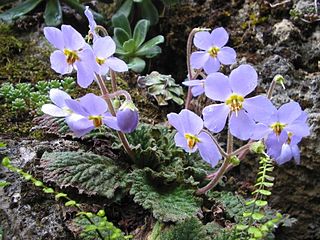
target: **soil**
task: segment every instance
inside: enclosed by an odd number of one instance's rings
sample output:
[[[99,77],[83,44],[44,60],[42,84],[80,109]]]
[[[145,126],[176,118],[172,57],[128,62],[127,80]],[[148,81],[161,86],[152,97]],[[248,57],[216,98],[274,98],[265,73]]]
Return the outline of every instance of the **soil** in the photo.
[[[242,63],[249,63],[257,69],[259,74],[259,86],[256,93],[265,93],[276,73],[284,76],[286,88],[277,87],[272,101],[277,105],[287,102],[291,99],[300,103],[302,107],[310,115],[308,120],[311,130],[311,135],[300,143],[301,155],[301,165],[296,165],[290,162],[275,168],[275,184],[270,201],[273,207],[298,219],[297,223],[292,228],[281,228],[276,231],[276,239],[287,240],[320,239],[320,156],[320,146],[318,142],[320,138],[320,29],[319,20],[315,21],[314,0],[272,1],[257,1],[243,0],[223,1],[215,0],[189,0],[165,9],[158,25],[151,28],[151,35],[162,34],[166,40],[162,47],[162,54],[151,61],[147,72],[157,71],[163,74],[171,74],[179,84],[187,77],[185,47],[189,32],[195,27],[214,28],[220,26],[225,27],[231,36],[228,45],[236,49],[238,62],[231,69]],[[10,229],[6,232],[5,239],[75,239],[67,223],[74,212],[68,212],[61,203],[55,201],[30,184],[27,184],[14,174],[1,169],[0,178],[11,182],[11,186],[1,189],[0,206],[0,226],[4,229]],[[49,51],[42,38],[42,18],[37,16],[21,22],[17,21],[12,30],[1,25],[0,42],[0,51],[0,82],[35,82],[39,80],[59,78],[49,67]],[[0,142],[8,143],[8,148],[0,151],[0,158],[8,154],[17,166],[29,170],[41,178],[41,174],[37,170],[37,161],[45,150],[76,150],[80,148],[88,149],[92,147],[76,141],[66,134],[63,140],[57,140],[58,136],[38,134],[29,131],[32,125],[33,115],[17,116],[11,111],[7,111],[4,105],[1,101],[0,129]],[[130,199],[125,199],[127,206],[132,206],[124,214],[119,206],[113,204],[108,218],[113,219],[116,225],[127,233],[135,234],[138,239],[145,239],[153,217]],[[145,122],[164,122],[169,111],[179,111],[179,107],[175,105],[159,109],[154,101],[136,86],[136,75],[132,74],[122,78],[130,79],[129,83],[122,83],[133,88],[133,96]],[[245,161],[226,175],[236,183],[247,181],[253,182],[255,177],[256,160],[249,156]],[[204,97],[191,102],[196,112],[208,101]],[[78,196],[70,190],[79,199],[87,201],[85,196]],[[104,205],[100,202],[96,207]]]

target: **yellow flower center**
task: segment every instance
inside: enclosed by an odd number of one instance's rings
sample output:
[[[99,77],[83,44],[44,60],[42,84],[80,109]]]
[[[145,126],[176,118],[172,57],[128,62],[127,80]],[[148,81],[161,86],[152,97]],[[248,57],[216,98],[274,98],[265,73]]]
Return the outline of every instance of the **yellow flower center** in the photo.
[[[270,125],[270,126],[273,130],[276,135],[279,136],[286,125],[287,124],[279,123],[281,122],[276,122]]]
[[[210,56],[214,58],[218,56],[217,55],[220,50],[220,48],[215,46],[212,46],[212,47],[208,49],[208,52]]]
[[[105,58],[101,58],[97,57],[96,60],[96,62],[100,65],[104,64],[106,60]]]
[[[231,111],[235,112],[237,116],[238,111],[240,111],[242,109],[244,100],[244,97],[240,95],[235,94],[231,94],[233,95],[230,95],[226,101],[226,103],[229,107]]]
[[[93,124],[96,128],[102,125],[103,121],[102,122],[102,117],[100,116],[89,116],[89,120],[92,120],[93,122]]]
[[[183,136],[186,138],[188,147],[191,149],[193,149],[195,147],[196,143],[200,142],[200,140],[197,136],[187,133]]]
[[[76,51],[71,50],[67,49],[63,49],[65,50],[63,51],[65,55],[67,58],[67,63],[71,65],[77,61],[77,60],[81,60],[80,59]]]

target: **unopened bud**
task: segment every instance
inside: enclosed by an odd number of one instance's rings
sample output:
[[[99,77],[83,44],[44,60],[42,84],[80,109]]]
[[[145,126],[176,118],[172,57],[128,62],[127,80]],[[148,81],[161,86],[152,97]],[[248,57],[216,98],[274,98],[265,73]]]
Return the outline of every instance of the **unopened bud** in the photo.
[[[231,156],[230,160],[229,160],[232,165],[236,166],[240,164],[240,159],[236,156]]]
[[[280,84],[283,88],[284,89],[285,89],[285,85],[284,84],[285,80],[283,76],[279,74],[277,74],[274,78],[273,80],[278,84]]]
[[[114,99],[113,101],[113,105],[115,109],[119,109],[120,107],[120,105],[121,103],[119,99]]]
[[[254,153],[263,153],[265,148],[265,147],[262,141],[258,141],[253,143],[252,143],[250,147],[250,151]]]
[[[130,133],[135,130],[138,124],[139,120],[139,115],[138,110],[135,106],[132,101],[128,101],[124,102],[117,112],[116,116],[117,118],[118,125],[121,131],[125,133]]]

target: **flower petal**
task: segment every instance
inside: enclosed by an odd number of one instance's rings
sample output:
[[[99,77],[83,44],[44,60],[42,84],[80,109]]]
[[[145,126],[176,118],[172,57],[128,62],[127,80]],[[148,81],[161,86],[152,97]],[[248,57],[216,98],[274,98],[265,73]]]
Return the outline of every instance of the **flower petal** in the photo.
[[[275,159],[276,161],[279,165],[283,164],[288,161],[290,161],[293,156],[292,153],[291,149],[289,145],[285,143],[286,144],[283,144],[281,149],[281,153],[279,157]]]
[[[230,111],[229,107],[224,104],[214,104],[208,106],[204,108],[202,114],[203,114],[204,122],[205,127],[209,129],[211,131],[216,133],[221,131],[224,127],[225,126],[227,117]]]
[[[185,133],[184,128],[181,121],[180,122],[180,118],[179,114],[175,113],[169,113],[171,114],[167,114],[167,117],[170,124],[171,125],[179,132],[181,132],[183,134]]]
[[[51,89],[49,93],[50,98],[52,102],[56,105],[61,108],[66,106],[65,101],[67,99],[71,99],[70,95],[63,91],[59,89]]]
[[[282,123],[290,123],[297,119],[302,113],[301,107],[300,106],[297,102],[292,101],[283,105],[278,109],[278,113],[279,121]]]
[[[196,144],[192,149],[188,147],[187,141],[183,134],[179,132],[175,135],[174,139],[177,146],[183,148],[186,152],[191,153],[195,152],[198,148]]]
[[[86,118],[81,118],[76,120],[71,117],[72,118],[67,118],[66,121],[69,127],[74,134],[78,137],[80,137],[84,135],[94,129],[94,127],[93,122],[89,120]]]
[[[78,50],[84,47],[85,43],[86,45],[85,41],[80,33],[71,26],[69,25],[62,25],[61,28],[62,33],[64,41],[64,46],[66,49],[73,50]]]
[[[115,53],[116,47],[116,45],[112,38],[109,36],[105,36],[107,37],[102,37],[97,39],[93,44],[93,51],[95,56],[98,57],[103,58],[107,58],[111,56]]]
[[[120,131],[120,129],[118,125],[117,118],[113,116],[105,116],[103,119],[104,124],[105,124],[112,129],[117,130],[115,131]]]
[[[300,164],[300,152],[299,148],[295,143],[294,145],[290,145],[292,154],[294,159],[296,163],[296,164]]]
[[[294,136],[303,137],[309,136],[310,134],[310,129],[307,123],[302,122],[298,121],[294,121],[294,122],[286,126],[284,129],[285,130],[288,132],[294,133],[293,134]]]
[[[123,72],[128,71],[128,67],[126,63],[122,60],[118,58],[114,57],[109,57],[106,61],[106,65],[114,71],[119,72]]]
[[[229,65],[235,63],[236,61],[236,53],[234,49],[229,47],[225,47],[221,48],[217,55],[218,60],[223,64],[225,65]]]
[[[203,67],[205,72],[208,74],[216,72],[220,69],[220,63],[218,59],[218,58],[209,57],[207,61],[205,63]]]
[[[216,145],[209,135],[207,133],[201,132],[198,136],[200,140],[199,144],[198,142],[197,144],[201,157],[213,167],[215,167],[216,166],[218,162],[222,157]]]
[[[50,57],[51,68],[58,73],[63,74],[71,73],[73,69],[73,66],[68,64],[66,60],[66,56],[59,50],[57,50],[53,52]]]
[[[218,101],[225,102],[226,100],[231,94],[232,93],[231,88],[229,84],[228,77],[221,73],[213,73],[208,75],[205,81],[205,92],[206,96],[215,101]]]
[[[44,104],[41,109],[43,113],[56,117],[65,117],[69,115],[70,114],[68,114],[60,108],[55,105],[51,104]]]
[[[204,51],[197,51],[192,53],[190,59],[190,63],[192,67],[193,68],[198,69],[203,68],[205,64],[208,60],[210,57],[209,53],[208,53]]]
[[[185,109],[183,109],[179,114],[180,120],[182,125],[184,129],[184,133],[189,133],[195,135],[197,135],[203,128],[203,120],[197,115],[193,112],[189,110]]]
[[[81,105],[88,114],[94,116],[101,115],[107,111],[108,109],[107,104],[104,99],[101,98],[101,97],[94,95],[96,94],[89,93],[79,99]]]
[[[66,99],[65,102],[68,108],[79,116],[79,115],[85,117],[89,116],[89,115],[81,105],[80,102],[72,99]],[[75,116],[72,116],[74,117],[69,120],[73,120]],[[72,115],[74,115],[73,113]]]
[[[277,110],[271,102],[266,96],[261,95],[250,98],[246,98],[243,103],[243,107],[248,113],[255,121],[262,121],[264,120],[276,112]]]
[[[234,92],[243,96],[245,96],[251,92],[256,88],[257,84],[258,77],[257,73],[253,67],[249,65],[245,64],[246,65],[241,65],[237,68],[232,71],[229,77],[231,87],[233,91]]]
[[[85,15],[87,17],[89,24],[90,31],[94,31],[95,27],[96,27],[96,23],[94,19],[93,15],[89,8],[89,6],[86,6]]]
[[[191,92],[194,97],[196,97],[204,93],[205,91],[204,92],[204,87],[200,85],[198,86],[194,86],[191,88]]]
[[[241,110],[237,113],[237,115],[233,112],[230,119],[229,124],[230,131],[232,135],[242,140],[247,140],[252,136],[255,125],[254,121],[249,117],[245,111]]]
[[[266,125],[261,123],[257,123],[259,124],[256,124],[254,128],[253,135],[252,134],[251,139],[256,140],[261,140],[262,138],[266,138],[272,131],[272,129]]]
[[[222,27],[220,27],[213,30],[210,35],[211,40],[214,46],[216,46],[220,48],[224,46],[228,42],[229,36],[229,35],[226,30]]]
[[[193,42],[196,47],[202,50],[208,50],[213,44],[211,40],[210,33],[206,31],[200,31],[195,34]]]
[[[46,38],[54,47],[59,49],[62,50],[64,49],[64,42],[62,32],[58,28],[52,27],[45,27],[44,30],[44,34]]]

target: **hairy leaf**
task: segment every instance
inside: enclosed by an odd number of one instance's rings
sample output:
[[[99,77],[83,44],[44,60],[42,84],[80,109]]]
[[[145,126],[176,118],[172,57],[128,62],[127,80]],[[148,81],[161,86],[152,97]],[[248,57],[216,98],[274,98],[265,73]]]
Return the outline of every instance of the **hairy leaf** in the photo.
[[[41,162],[44,169],[44,180],[47,182],[53,182],[62,187],[72,186],[78,189],[80,193],[85,193],[91,195],[100,195],[109,198],[113,198],[116,191],[122,189],[126,184],[124,180],[125,171],[110,158],[100,156],[92,153],[78,152],[55,152],[49,153],[47,152],[42,155]]]
[[[147,173],[142,169],[136,169],[127,177],[132,184],[130,194],[134,195],[134,201],[140,204],[143,208],[148,209],[152,212],[154,217],[160,221],[165,222],[173,222],[182,221],[186,219],[196,215],[200,210],[200,199],[194,196],[193,197],[194,191],[183,186],[166,186],[162,187],[153,185],[153,182],[148,179]]]

